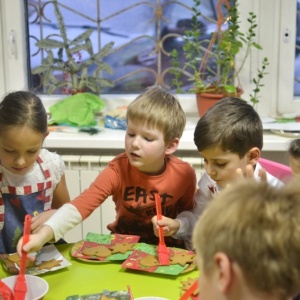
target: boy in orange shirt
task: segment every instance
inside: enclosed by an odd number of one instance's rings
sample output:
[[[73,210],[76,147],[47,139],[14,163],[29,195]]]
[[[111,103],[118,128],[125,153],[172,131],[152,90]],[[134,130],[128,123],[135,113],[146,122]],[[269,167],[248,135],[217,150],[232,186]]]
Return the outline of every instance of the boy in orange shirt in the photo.
[[[137,235],[141,237],[139,241],[157,245],[158,239],[154,233],[151,218],[156,215],[155,202],[155,193],[160,194],[162,201],[162,213],[169,218],[175,218],[180,212],[194,209],[194,196],[196,188],[196,173],[190,165],[172,155],[176,150],[185,126],[185,115],[176,97],[155,86],[149,89],[129,105],[127,113],[127,127],[125,139],[125,153],[119,155],[109,163],[108,167],[100,173],[91,186],[75,199],[57,211],[44,225],[38,233],[31,235],[29,243],[24,246],[24,251],[38,250],[47,242],[51,240],[58,240],[69,230],[85,219],[112,194],[116,209],[116,218],[114,222],[108,225],[108,229],[113,233]],[[167,246],[183,246],[183,241],[175,239],[170,236],[165,238]],[[20,251],[21,244],[19,240],[18,249]],[[178,230],[180,224],[176,223]]]

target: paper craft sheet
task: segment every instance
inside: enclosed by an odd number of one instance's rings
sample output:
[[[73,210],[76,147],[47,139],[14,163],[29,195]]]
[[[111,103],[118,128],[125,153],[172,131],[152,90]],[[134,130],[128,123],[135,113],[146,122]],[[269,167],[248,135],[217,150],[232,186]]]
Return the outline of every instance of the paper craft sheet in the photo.
[[[55,246],[56,245],[52,245],[45,246],[37,253],[36,257],[35,266],[26,268],[26,274],[37,275],[56,270],[64,268],[72,264],[59,252]],[[8,271],[9,273],[14,274],[19,274],[19,266],[15,263],[11,262],[8,258],[10,254],[1,254],[1,258],[4,264],[4,266]],[[53,262],[49,264],[49,261]]]
[[[130,295],[129,297],[128,291],[122,290],[124,291],[109,291],[105,290],[101,293],[85,295],[80,295],[82,296],[76,295],[69,296],[65,299],[68,300],[106,300],[110,299],[121,300],[130,300]]]
[[[96,261],[103,261],[103,262],[107,261],[125,260],[132,252],[140,237],[132,235],[110,234],[104,234],[88,233],[80,248],[72,254],[72,256],[80,259]],[[104,247],[108,250],[106,252],[112,251],[112,249],[120,249],[124,252],[127,247],[129,249],[125,253],[112,253],[107,256],[99,256],[99,254],[95,255],[87,255],[83,253],[84,249],[88,249],[92,250],[100,246]],[[125,246],[121,245],[125,243]]]
[[[158,265],[152,266],[146,266],[141,264],[141,260],[150,255],[157,257],[157,245],[152,245],[141,243],[139,243],[136,248],[127,259],[123,262],[122,267],[125,268],[153,273],[157,273],[167,275],[177,275],[184,272],[188,268],[189,268],[191,264],[187,263],[183,266],[179,264],[171,264],[168,266],[162,266]],[[169,252],[169,258],[176,254],[184,253],[193,255],[194,253],[193,251],[189,251],[184,249],[176,248],[168,248]],[[190,268],[191,271],[195,268]]]

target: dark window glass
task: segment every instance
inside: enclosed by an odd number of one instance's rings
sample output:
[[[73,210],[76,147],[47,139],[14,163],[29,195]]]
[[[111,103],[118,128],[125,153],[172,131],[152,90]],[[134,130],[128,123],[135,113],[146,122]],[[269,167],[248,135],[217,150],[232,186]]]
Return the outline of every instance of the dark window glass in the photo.
[[[177,1],[152,0],[146,1],[128,0],[124,1],[116,0],[105,1],[95,0],[59,0],[60,8],[65,22],[67,38],[71,40],[90,28],[94,29],[91,38],[94,52],[113,40],[114,44],[112,52],[102,60],[110,65],[114,71],[113,76],[105,72],[101,74],[114,82],[114,87],[104,88],[100,93],[107,94],[131,94],[140,93],[144,88],[157,83],[169,88],[172,76],[169,72],[170,62],[169,52],[174,48],[179,50],[180,60],[184,59],[182,55],[182,37],[177,36],[191,27],[191,19],[192,13],[191,8],[193,0]],[[39,48],[35,45],[39,40],[49,37],[60,40],[60,33],[52,3],[48,1],[35,0],[28,0],[28,20],[30,67],[32,69],[41,64],[42,59],[47,57],[45,50]],[[215,30],[216,14],[215,8],[217,0],[202,0],[201,4],[203,17],[200,21],[202,25],[202,38],[206,37]],[[38,73],[34,75],[29,72],[30,88],[42,94],[47,92]],[[88,56],[87,51],[82,51],[73,54],[73,60],[77,63],[83,63]],[[69,74],[62,72],[54,72],[53,75],[60,81]],[[53,92],[59,94],[64,92],[64,88],[60,87]],[[89,73],[94,71],[95,65],[90,65]],[[69,63],[67,57],[63,53],[65,64]],[[58,54],[58,50],[52,50],[55,58]],[[188,83],[185,88],[189,88]]]

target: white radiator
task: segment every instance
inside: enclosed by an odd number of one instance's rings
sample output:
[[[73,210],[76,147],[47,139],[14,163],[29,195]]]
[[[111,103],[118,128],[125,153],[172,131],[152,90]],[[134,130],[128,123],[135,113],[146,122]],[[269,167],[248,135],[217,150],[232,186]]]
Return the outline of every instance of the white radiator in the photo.
[[[61,155],[66,165],[66,171],[65,173],[67,186],[70,194],[70,198],[73,199],[78,195],[92,183],[98,174],[100,172],[107,166],[108,162],[112,160],[115,156],[77,155]],[[114,204],[110,196],[105,202],[88,217],[85,221],[78,225],[66,234],[64,238],[68,243],[74,243],[84,238],[88,232],[103,233],[109,233],[109,232],[106,226],[114,220],[115,212]],[[198,181],[199,180],[204,170],[203,165],[203,159],[199,157],[180,157],[185,161],[189,163],[195,169]]]

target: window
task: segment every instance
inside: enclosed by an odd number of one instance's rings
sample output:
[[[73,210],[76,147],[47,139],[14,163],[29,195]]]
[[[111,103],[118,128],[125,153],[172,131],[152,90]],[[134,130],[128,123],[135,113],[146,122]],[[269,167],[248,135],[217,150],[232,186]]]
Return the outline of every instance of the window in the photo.
[[[278,110],[283,113],[289,113],[300,112],[300,64],[299,45],[300,39],[300,1],[290,0],[285,1],[281,1],[280,13],[280,21],[281,19],[279,30],[280,34],[279,39],[279,52],[278,75],[278,96],[280,100],[278,104]]]
[[[147,87],[157,83],[169,88],[172,76],[169,71],[171,59],[169,55],[173,48],[179,50],[179,59],[183,61],[182,47],[183,41],[178,35],[183,35],[186,29],[191,29],[191,20],[193,0],[185,1],[178,1],[150,0],[146,1],[134,0],[121,1],[117,0],[108,1],[93,0],[87,1],[82,6],[82,1],[66,0],[58,0],[58,7],[64,19],[67,37],[69,41],[82,34],[88,29],[92,29],[93,33],[90,37],[93,46],[94,52],[98,52],[100,48],[112,41],[114,42],[114,47],[111,53],[103,59],[114,71],[113,75],[103,73],[104,77],[113,81],[115,86],[103,89],[102,93],[128,94],[138,94]],[[54,9],[54,5],[50,2],[28,0],[29,56],[31,68],[39,66],[43,57],[47,57],[47,51],[36,46],[36,42],[48,37],[62,42],[60,29]],[[202,25],[202,35],[205,39],[215,30],[216,6],[218,0],[202,0],[201,5],[203,16],[200,21]],[[45,92],[40,79],[40,73],[33,76],[29,73],[30,87],[41,93]],[[83,50],[72,55],[72,59],[78,64],[84,63],[90,56],[87,51]],[[70,59],[63,50],[63,62],[59,64],[68,70]],[[55,77],[60,82],[69,75],[65,72],[56,72]],[[52,48],[53,57],[58,59],[58,48]],[[88,69],[90,75],[96,68],[95,64],[91,64]],[[66,90],[65,86],[55,89],[56,94]],[[191,81],[186,84],[191,86]]]
[[[296,25],[297,5],[300,0],[282,0],[276,1],[270,0],[240,1],[240,10],[242,14],[242,20],[246,18],[249,11],[254,11],[258,15],[259,30],[258,34],[259,42],[263,47],[263,51],[257,54],[253,54],[247,68],[242,75],[243,82],[249,82],[248,86],[243,85],[245,98],[251,91],[251,79],[254,75],[260,62],[265,55],[270,59],[270,65],[268,69],[269,74],[264,80],[265,87],[262,91],[262,95],[258,110],[261,115],[276,115],[280,113],[286,113],[300,111],[300,102],[294,95],[294,87],[297,95],[298,87],[294,80],[297,73],[300,56],[295,59],[295,49],[299,40],[299,29],[296,36]],[[28,88],[28,70],[31,66],[27,61],[27,47],[34,49],[33,39],[28,43],[24,24],[27,17],[25,13],[24,0],[1,0],[0,5],[1,10],[0,39],[0,61],[4,67],[0,70],[0,89],[1,95],[12,90]],[[164,58],[164,53],[150,53],[154,46],[150,39],[142,38],[134,43],[135,53],[123,46],[122,56],[116,55],[113,59],[115,74],[112,79],[116,81],[117,87],[111,93],[138,93],[139,88],[155,82],[155,69],[162,73],[166,65],[161,69],[157,68],[157,62]],[[188,14],[188,9],[182,7],[176,15],[173,10],[174,4],[165,9],[169,18],[170,24],[165,20],[151,22],[139,29],[137,25],[139,19],[129,18],[129,24],[126,28],[123,17],[128,19],[129,11],[112,16],[116,11],[115,7],[122,8],[136,5],[140,1],[135,0],[121,1],[111,0],[105,14],[103,24],[104,32],[100,33],[101,38],[106,35],[107,39],[101,42],[117,37],[117,41],[127,40],[123,37],[128,35],[132,38],[136,31],[143,32],[153,36],[157,35],[157,28],[165,29],[176,28],[176,22]],[[86,10],[90,3],[97,3],[98,0],[92,0],[84,1],[84,7],[81,0],[62,1],[71,4],[76,11],[78,7],[83,15],[87,15]],[[137,61],[143,72],[133,74],[136,81],[122,76],[133,70]],[[150,19],[155,16],[151,5],[157,4],[157,0],[141,1],[142,3],[149,2],[146,15]],[[137,16],[147,6],[138,6],[130,9],[131,13],[135,12]],[[72,22],[75,13],[64,9],[70,13],[69,26],[78,26],[78,22]],[[33,12],[29,12],[29,19],[34,17],[34,6],[39,0],[30,0]],[[100,46],[99,37],[95,35],[96,47]],[[192,5],[192,0],[181,1],[186,5]],[[53,97],[42,96],[45,101],[50,101]],[[287,32],[290,38],[288,42],[283,38]],[[49,11],[46,4],[45,13],[50,18]],[[113,22],[120,26],[111,30]],[[38,55],[33,58],[32,64],[36,63]],[[167,7],[167,1],[161,0],[161,3]],[[104,5],[108,1],[98,1]],[[98,26],[90,21],[90,26]],[[112,1],[119,2],[112,6]],[[92,18],[96,18],[97,10]],[[120,42],[115,46],[121,46]],[[118,86],[123,89],[117,90]],[[194,100],[193,95],[189,98]],[[139,86],[134,86],[137,82]]]

